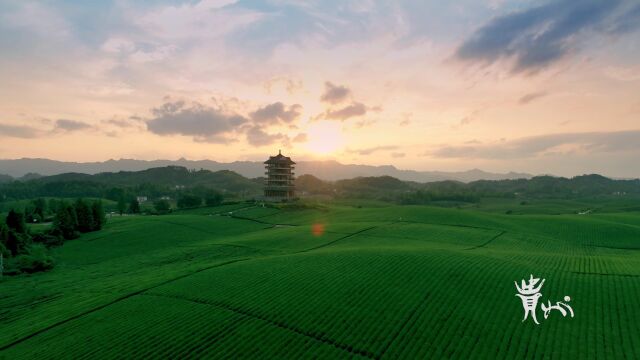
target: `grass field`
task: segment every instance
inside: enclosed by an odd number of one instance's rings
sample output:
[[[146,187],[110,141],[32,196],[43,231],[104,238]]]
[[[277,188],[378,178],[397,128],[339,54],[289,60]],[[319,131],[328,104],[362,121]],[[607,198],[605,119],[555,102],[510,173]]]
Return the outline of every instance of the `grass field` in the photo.
[[[359,203],[356,207],[344,202],[291,209],[250,207],[240,204],[181,212],[173,215],[113,217],[103,231],[87,234],[54,250],[57,266],[51,272],[2,279],[0,283],[0,359],[163,357],[167,358],[226,358],[230,357],[319,358],[589,358],[640,359],[640,212],[573,213],[575,209],[590,208],[588,203],[519,204],[495,203],[460,209]],[[539,310],[540,325],[522,320],[523,308],[513,283],[531,275],[546,279],[540,300],[555,302],[569,294],[576,317],[563,317],[554,311],[546,321]],[[503,210],[518,206],[533,209],[506,216]]]

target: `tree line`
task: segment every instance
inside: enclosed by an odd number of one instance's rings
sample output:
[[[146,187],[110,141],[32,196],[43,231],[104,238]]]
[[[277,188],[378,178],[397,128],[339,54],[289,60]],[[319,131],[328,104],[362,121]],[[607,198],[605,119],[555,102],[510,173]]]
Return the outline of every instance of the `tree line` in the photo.
[[[66,240],[75,239],[82,233],[100,230],[107,221],[101,200],[90,201],[79,198],[72,203],[64,200],[50,201],[48,208],[45,200],[39,199],[34,200],[22,211],[11,208],[6,217],[4,223],[0,223],[0,254],[7,259],[4,273],[12,274],[29,273],[51,269],[54,265],[54,260],[49,254],[48,249],[54,246],[59,246]],[[27,225],[27,218],[37,216],[44,220],[49,213],[53,213],[52,226],[42,231],[34,232]]]

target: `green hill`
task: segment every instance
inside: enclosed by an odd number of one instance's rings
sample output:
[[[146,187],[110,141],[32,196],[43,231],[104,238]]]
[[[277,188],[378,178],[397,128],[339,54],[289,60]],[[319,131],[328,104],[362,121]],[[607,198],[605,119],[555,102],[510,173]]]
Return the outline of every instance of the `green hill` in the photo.
[[[124,171],[113,173],[102,173],[94,175],[75,173],[68,173],[37,178],[29,181],[15,181],[0,186],[0,198],[15,199],[22,199],[38,197],[101,197],[117,200],[117,196],[124,191],[137,195],[143,195],[153,197],[171,194],[178,190],[202,187],[209,188],[228,193],[245,193],[251,195],[261,193],[262,183],[248,179],[234,172],[225,170],[213,172],[206,170],[189,170],[183,167],[169,166],[139,171]]]
[[[640,214],[538,215],[508,216],[477,211],[415,206],[357,207],[326,205],[319,206],[270,208],[234,205],[212,208],[204,215],[134,216],[112,217],[105,229],[66,243],[54,253],[59,264],[51,272],[3,279],[0,283],[1,325],[0,356],[8,359],[51,358],[117,358],[128,357],[215,358],[482,358],[640,358],[640,291]],[[538,308],[539,325],[523,320],[523,308],[513,283],[533,275],[546,279],[540,300],[555,302],[568,295],[576,317],[564,317],[554,310],[547,320]]]
[[[544,176],[516,180],[478,181],[467,183],[448,181],[421,183],[400,180],[391,176],[360,177],[332,182],[321,180],[311,175],[305,174],[297,177],[296,184],[300,195],[321,195],[347,199],[366,199],[408,204],[430,204],[455,205],[477,203],[483,198],[506,198],[526,200],[535,199],[575,199],[601,197],[612,197],[637,198],[640,194],[640,180],[614,180],[598,175],[585,175],[569,179],[560,177]],[[94,175],[71,173],[42,177],[33,176],[31,180],[23,180],[0,183],[0,200],[19,200],[37,197],[101,197],[116,201],[124,193],[129,198],[142,195],[151,198],[166,196],[178,197],[181,191],[208,188],[245,199],[250,199],[261,194],[264,178],[248,179],[232,171],[224,170],[213,172],[206,170],[191,170],[176,165],[137,171],[126,171],[102,173]]]
[[[8,183],[13,181],[14,180],[11,176],[2,174],[0,174],[0,184],[4,183]]]

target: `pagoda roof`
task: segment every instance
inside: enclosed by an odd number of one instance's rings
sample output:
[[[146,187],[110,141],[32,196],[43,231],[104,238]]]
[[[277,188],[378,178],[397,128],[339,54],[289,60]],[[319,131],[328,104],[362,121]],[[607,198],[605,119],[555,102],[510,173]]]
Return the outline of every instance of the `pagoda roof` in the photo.
[[[272,164],[277,163],[282,164],[280,163],[292,164],[296,164],[295,162],[290,159],[292,158],[282,155],[280,151],[279,150],[279,154],[275,156],[270,156],[268,160],[263,163],[266,164]]]

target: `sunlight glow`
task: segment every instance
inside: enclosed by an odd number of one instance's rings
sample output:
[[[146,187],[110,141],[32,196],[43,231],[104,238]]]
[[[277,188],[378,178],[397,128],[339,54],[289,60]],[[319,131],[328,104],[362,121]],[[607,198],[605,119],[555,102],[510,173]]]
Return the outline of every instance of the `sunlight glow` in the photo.
[[[312,152],[319,155],[324,155],[332,153],[339,149],[343,144],[343,137],[341,129],[341,124],[337,122],[321,121],[322,122],[313,123],[307,128],[308,140],[307,145],[307,149]]]

